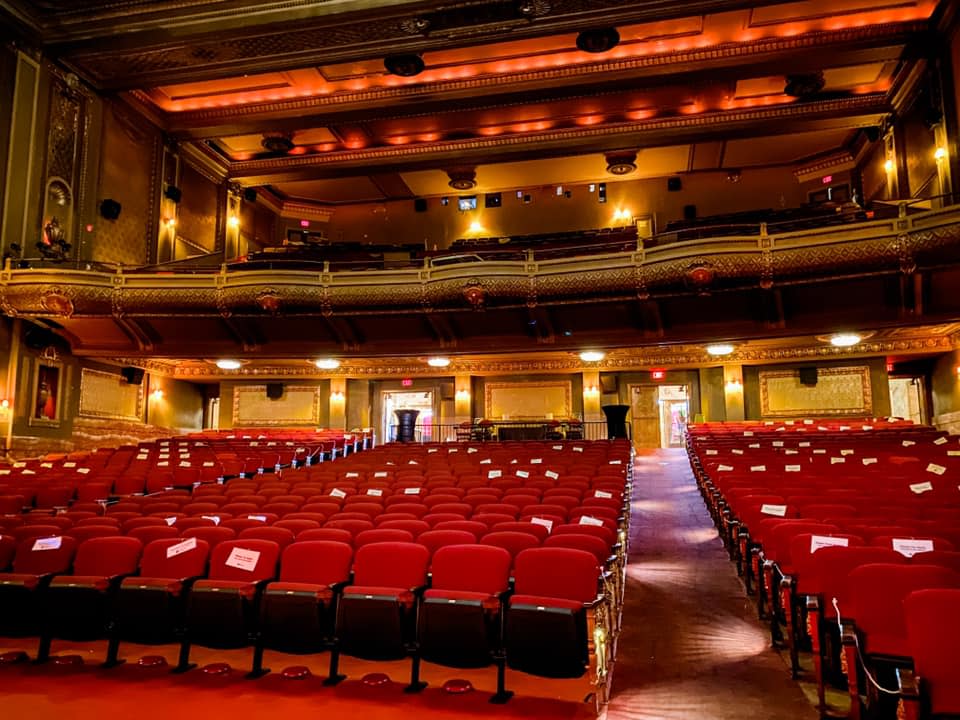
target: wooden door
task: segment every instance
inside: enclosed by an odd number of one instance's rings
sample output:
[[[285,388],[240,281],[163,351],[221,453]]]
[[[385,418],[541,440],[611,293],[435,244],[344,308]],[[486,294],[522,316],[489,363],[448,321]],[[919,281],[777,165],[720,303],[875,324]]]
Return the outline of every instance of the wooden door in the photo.
[[[633,440],[635,448],[657,448],[661,447],[660,432],[660,417],[658,399],[659,386],[651,385],[629,385]]]

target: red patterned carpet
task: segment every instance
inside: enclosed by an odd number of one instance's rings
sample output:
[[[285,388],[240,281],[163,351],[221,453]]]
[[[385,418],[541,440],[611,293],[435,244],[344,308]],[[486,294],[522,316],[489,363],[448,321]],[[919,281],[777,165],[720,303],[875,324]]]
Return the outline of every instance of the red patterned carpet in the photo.
[[[682,451],[661,451],[638,458],[633,507],[631,559],[624,617],[608,718],[664,718],[797,720],[817,717],[777,654],[768,649],[766,631],[756,620],[701,501]],[[208,676],[197,670],[173,676],[166,669],[138,667],[139,656],[162,654],[173,663],[176,647],[122,646],[129,664],[107,671],[96,666],[105,657],[105,643],[77,644],[54,642],[54,655],[79,654],[87,660],[85,666],[0,665],[0,707],[7,718],[91,720],[105,716],[143,720],[234,717],[249,720],[312,717],[423,720],[475,717],[569,719],[593,717],[592,709],[569,683],[546,680],[508,671],[507,683],[517,694],[506,706],[491,706],[487,701],[495,686],[495,670],[459,671],[424,664],[423,677],[430,686],[417,696],[402,693],[410,669],[407,662],[369,663],[344,658],[341,667],[350,679],[333,689],[320,685],[326,669],[327,656],[296,657],[267,652],[265,664],[276,671],[292,665],[307,665],[316,674],[305,680],[285,680],[276,673],[251,681],[243,678],[251,660],[249,651],[211,651],[196,647],[191,659],[201,664],[225,660],[235,669],[227,676]],[[439,686],[454,676],[471,680],[477,691],[459,695],[445,693]],[[34,655],[37,643],[0,638],[0,651],[23,648]],[[359,682],[364,673],[387,673],[392,682],[372,687]]]

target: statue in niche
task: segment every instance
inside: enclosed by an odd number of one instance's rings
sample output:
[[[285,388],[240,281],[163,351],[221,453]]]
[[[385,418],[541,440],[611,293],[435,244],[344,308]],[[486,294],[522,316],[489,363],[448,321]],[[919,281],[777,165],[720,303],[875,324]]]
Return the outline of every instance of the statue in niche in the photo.
[[[64,234],[57,217],[54,216],[44,225],[41,240],[37,242],[36,246],[42,257],[46,259],[61,261],[66,259],[71,249],[72,245],[64,239]]]

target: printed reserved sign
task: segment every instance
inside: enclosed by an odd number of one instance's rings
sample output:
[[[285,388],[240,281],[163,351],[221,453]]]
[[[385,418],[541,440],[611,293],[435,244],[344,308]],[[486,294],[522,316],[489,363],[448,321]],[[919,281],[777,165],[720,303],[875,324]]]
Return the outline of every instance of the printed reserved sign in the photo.
[[[780,517],[785,517],[787,510],[787,505],[763,504],[760,510],[762,514]]]
[[[373,496],[378,497],[383,495],[383,490],[378,488],[369,488],[366,493],[369,496]]]
[[[59,549],[62,543],[62,536],[53,536],[55,537],[37,538],[34,542],[32,549],[34,551],[41,551]]]
[[[535,517],[529,521],[533,524],[539,525],[545,527],[548,531],[552,531],[553,521],[548,519]]]
[[[921,483],[910,484],[909,488],[913,493],[918,494],[922,494],[933,490],[933,485],[929,482],[925,482]]]
[[[166,552],[166,557],[169,559],[194,549],[197,547],[197,541],[195,537],[192,537],[181,542],[167,547]]]
[[[346,492],[338,488],[333,488],[329,494],[332,497],[341,498],[345,498],[347,494]]]
[[[246,571],[253,572],[256,568],[260,556],[260,552],[239,547],[234,547],[225,562],[226,565],[232,567]]]
[[[579,522],[580,525],[597,526],[603,526],[603,521],[599,519],[589,516],[581,516]]]
[[[943,475],[946,471],[947,467],[937,464],[933,463],[929,463],[925,471],[939,475]]]
[[[498,478],[502,477],[502,471],[500,470],[492,470],[488,471],[488,479],[491,479]]]
[[[845,547],[849,547],[849,539],[847,538],[831,537],[827,536],[811,535],[811,541],[810,552],[811,554],[825,547],[838,546]]]
[[[926,552],[934,551],[934,541],[929,539],[899,538],[892,538],[892,549],[907,557],[911,557],[916,554]]]

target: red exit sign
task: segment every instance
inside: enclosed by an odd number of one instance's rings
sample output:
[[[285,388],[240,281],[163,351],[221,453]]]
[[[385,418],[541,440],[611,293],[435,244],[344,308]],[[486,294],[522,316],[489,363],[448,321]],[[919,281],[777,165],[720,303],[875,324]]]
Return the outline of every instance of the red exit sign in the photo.
[[[405,378],[401,380],[401,383],[402,387],[411,387],[413,384],[413,379],[409,378]]]

